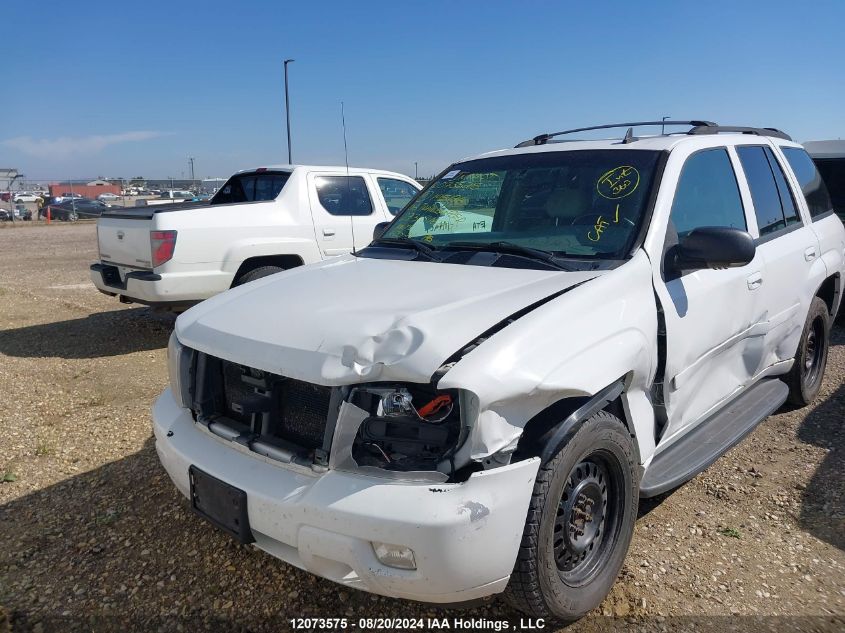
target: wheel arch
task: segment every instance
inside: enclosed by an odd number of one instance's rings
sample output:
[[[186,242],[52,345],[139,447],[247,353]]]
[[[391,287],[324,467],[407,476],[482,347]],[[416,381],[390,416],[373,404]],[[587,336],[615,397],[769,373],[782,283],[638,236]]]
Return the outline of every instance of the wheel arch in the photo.
[[[841,300],[842,289],[841,286],[841,276],[838,271],[832,275],[828,276],[821,284],[814,295],[823,300],[828,307],[828,311],[832,319],[836,316]]]
[[[634,445],[638,447],[636,428],[631,415],[623,400],[628,382],[628,376],[622,377],[590,396],[571,396],[555,401],[530,419],[525,425],[517,445],[516,455],[521,459],[539,456],[542,464],[548,463],[584,422],[597,412],[603,410],[610,413],[622,421],[634,441]]]
[[[277,266],[286,270],[304,265],[303,259],[297,255],[287,254],[285,255],[269,255],[252,257],[245,260],[241,263],[233,278],[232,284],[234,285],[241,276],[251,271],[264,266]]]

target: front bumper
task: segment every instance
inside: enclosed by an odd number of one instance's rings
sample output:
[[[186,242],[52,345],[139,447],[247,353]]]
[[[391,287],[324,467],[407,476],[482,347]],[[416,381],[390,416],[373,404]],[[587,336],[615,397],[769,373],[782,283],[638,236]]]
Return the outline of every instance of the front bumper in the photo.
[[[90,277],[97,289],[106,294],[122,297],[133,302],[149,305],[168,305],[194,303],[204,300],[229,288],[233,278],[232,274],[217,270],[199,271],[190,271],[182,273],[154,273],[150,271],[134,271],[110,264],[95,263],[90,266]],[[105,268],[121,269],[122,280],[113,279],[110,284],[106,279],[104,273]]]
[[[190,496],[188,471],[191,464],[246,492],[249,521],[257,547],[295,566],[344,585],[387,596],[437,603],[463,602],[504,591],[515,561],[540,459],[534,459],[475,474],[461,484],[436,484],[405,483],[337,471],[315,474],[296,472],[256,454],[242,452],[229,442],[198,428],[188,411],[178,406],[168,388],[153,405],[153,424],[159,458],[182,495]],[[382,565],[373,552],[372,540],[409,547],[414,551],[417,570],[403,570]]]

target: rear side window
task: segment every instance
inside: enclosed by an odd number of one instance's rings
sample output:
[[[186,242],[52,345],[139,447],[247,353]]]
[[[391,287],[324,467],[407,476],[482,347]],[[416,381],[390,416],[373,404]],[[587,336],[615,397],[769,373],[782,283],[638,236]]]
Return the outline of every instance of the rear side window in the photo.
[[[280,193],[290,176],[290,172],[262,172],[260,173],[245,173],[232,176],[220,190],[213,197],[210,204],[224,204],[274,200]]]
[[[689,157],[684,165],[675,194],[670,218],[679,237],[684,237],[697,227],[730,227],[746,230],[747,225],[736,179],[727,151],[723,148],[699,151]]]
[[[804,149],[792,147],[783,147],[781,148],[798,180],[812,217],[817,217],[833,209],[830,196],[824,182],[812,160]]]
[[[418,190],[408,183],[397,179],[385,178],[379,177],[377,180],[382,194],[385,200],[391,214],[395,215],[417,194]]]
[[[779,190],[771,161],[775,158],[762,146],[738,146],[736,149],[750,188],[760,235],[766,235],[785,228],[787,224]],[[794,216],[794,204],[790,213]],[[789,201],[788,192],[784,191]]]
[[[361,216],[370,215],[374,209],[364,178],[359,176],[320,176],[315,179],[318,198],[321,205],[330,215],[351,216]]]
[[[782,168],[770,148],[766,147],[765,152],[771,166],[779,194],[785,220],[787,226],[800,222],[800,218],[798,212],[796,204]]]
[[[826,186],[833,204],[833,208],[840,217],[845,217],[845,157],[842,158],[816,159],[814,161]]]

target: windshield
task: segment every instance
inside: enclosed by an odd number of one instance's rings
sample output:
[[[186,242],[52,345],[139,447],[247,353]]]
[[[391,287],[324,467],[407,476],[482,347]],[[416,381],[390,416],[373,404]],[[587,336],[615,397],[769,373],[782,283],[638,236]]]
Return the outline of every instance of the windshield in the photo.
[[[423,193],[408,205],[381,236],[384,240],[419,240],[436,249],[447,248],[452,244],[472,242],[478,245],[506,243],[578,258],[622,259],[626,257],[643,221],[659,151],[614,149],[558,151],[487,158],[455,164]]]
[[[259,172],[243,173],[232,176],[210,201],[211,205],[249,202],[258,201],[272,201],[278,196],[290,176],[290,172],[280,171],[265,171]]]

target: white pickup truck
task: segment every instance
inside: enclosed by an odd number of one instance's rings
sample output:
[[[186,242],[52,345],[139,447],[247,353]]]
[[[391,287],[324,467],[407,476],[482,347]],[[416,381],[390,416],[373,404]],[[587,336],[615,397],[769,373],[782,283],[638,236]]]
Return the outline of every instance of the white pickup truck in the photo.
[[[621,569],[634,529],[639,499],[670,491],[705,469],[786,401],[807,406],[819,395],[845,271],[845,231],[809,155],[780,131],[687,121],[687,132],[634,137],[632,122],[623,139],[557,142],[564,133],[540,135],[514,148],[456,162],[416,197],[368,247],[336,260],[285,272],[219,295],[179,316],[169,347],[170,386],[152,408],[157,452],[167,472],[198,514],[244,543],[340,584],[384,595],[434,603],[464,602],[503,592],[511,604],[534,618],[565,621],[580,617],[603,600]]]
[[[97,224],[99,260],[90,267],[93,284],[102,292],[119,298],[124,303],[134,302],[175,310],[203,300],[229,288],[274,273],[352,251],[354,246],[361,249],[370,241],[375,224],[391,219],[421,188],[412,178],[393,172],[357,168],[284,165],[245,170],[234,174],[209,202],[145,208],[121,209],[102,215]]]

